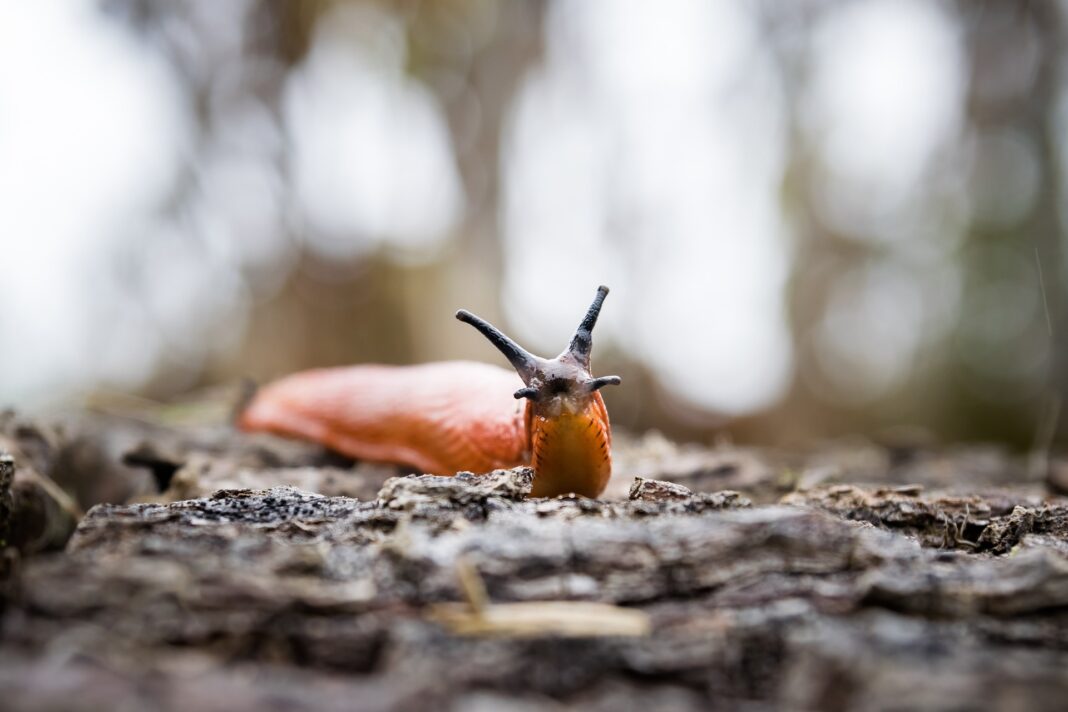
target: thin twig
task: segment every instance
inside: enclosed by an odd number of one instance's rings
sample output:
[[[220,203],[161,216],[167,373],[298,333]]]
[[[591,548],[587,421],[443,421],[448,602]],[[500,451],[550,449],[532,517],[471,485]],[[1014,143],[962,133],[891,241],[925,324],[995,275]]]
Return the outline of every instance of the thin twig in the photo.
[[[1037,246],[1034,251],[1038,273],[1040,288],[1044,306],[1048,332],[1051,337],[1053,333],[1052,326],[1052,322],[1049,309],[1041,262]]]

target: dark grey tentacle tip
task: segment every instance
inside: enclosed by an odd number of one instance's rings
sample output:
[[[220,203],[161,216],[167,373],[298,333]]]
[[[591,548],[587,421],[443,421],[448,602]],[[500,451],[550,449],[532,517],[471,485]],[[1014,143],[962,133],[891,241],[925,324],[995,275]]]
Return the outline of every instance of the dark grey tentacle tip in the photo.
[[[513,396],[516,400],[526,398],[533,399],[537,397],[538,393],[537,389],[532,387],[526,387],[516,391]]]
[[[604,298],[608,297],[608,288],[602,284],[597,289],[597,294],[594,298],[594,302],[590,306],[586,312],[586,316],[582,321],[582,325],[579,329],[585,329],[588,331],[593,331],[594,326],[600,313],[600,307],[604,302]]]
[[[598,318],[605,299],[609,291],[608,287],[602,285],[597,288],[596,295],[580,325],[578,330],[592,332]]]
[[[605,298],[610,291],[606,286],[600,285],[597,290],[595,297],[582,321],[578,327],[568,347],[569,352],[588,368],[590,352],[592,348],[592,331],[596,324]]]
[[[516,370],[525,383],[529,383],[537,368],[538,362],[536,358],[520,346],[513,340],[487,321],[468,311],[461,309],[455,315],[457,319],[474,327],[504,355]]]
[[[594,392],[608,385],[621,385],[621,378],[618,376],[605,376],[593,379],[586,384],[589,392]]]

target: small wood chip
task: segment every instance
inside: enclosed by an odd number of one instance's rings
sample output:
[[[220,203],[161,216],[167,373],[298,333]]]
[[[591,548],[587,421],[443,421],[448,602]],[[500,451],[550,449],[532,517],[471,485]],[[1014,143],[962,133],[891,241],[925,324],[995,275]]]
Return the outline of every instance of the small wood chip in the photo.
[[[603,603],[572,601],[541,601],[500,604],[491,604],[483,581],[474,564],[462,555],[456,562],[457,579],[467,603],[447,603],[434,605],[429,608],[428,618],[446,627],[451,633],[464,636],[527,637],[553,636],[562,637],[633,637],[647,635],[652,627],[646,612]]]
[[[455,635],[497,637],[636,637],[648,635],[652,629],[648,615],[643,611],[606,604],[574,601],[538,601],[532,602],[487,605],[479,612],[473,612],[469,605],[461,603],[438,604],[430,607],[428,618],[442,625]]]

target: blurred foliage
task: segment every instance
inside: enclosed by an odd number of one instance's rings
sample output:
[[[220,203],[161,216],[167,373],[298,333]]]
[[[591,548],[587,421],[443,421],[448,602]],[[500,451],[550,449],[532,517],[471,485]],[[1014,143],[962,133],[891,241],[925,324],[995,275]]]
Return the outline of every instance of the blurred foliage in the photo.
[[[757,114],[781,116],[781,128],[743,140],[783,147],[769,158],[779,212],[768,244],[789,258],[787,280],[765,290],[789,331],[786,383],[768,402],[717,410],[703,351],[685,361],[657,357],[700,348],[729,355],[735,345],[714,309],[740,312],[742,321],[768,318],[746,301],[724,305],[712,297],[674,298],[688,288],[646,278],[659,255],[690,248],[644,223],[673,211],[657,192],[686,191],[687,185],[650,185],[635,203],[625,176],[628,116],[610,116],[612,104],[561,104],[609,138],[599,191],[609,196],[592,223],[610,236],[587,248],[546,234],[546,260],[524,273],[525,256],[502,217],[516,142],[544,128],[547,146],[573,151],[561,123],[538,113],[535,88],[574,74],[578,100],[604,90],[600,54],[643,50],[607,44],[615,14],[670,14],[654,5],[598,6],[585,26],[579,4],[564,2],[306,0],[242,2],[107,0],[100,9],[167,60],[194,121],[172,185],[145,229],[110,236],[98,259],[126,304],[148,303],[156,355],[145,375],[124,380],[121,364],[94,378],[97,387],[127,388],[155,398],[247,375],[262,379],[306,367],[372,361],[407,363],[446,358],[495,358],[451,318],[463,306],[545,345],[522,306],[559,293],[592,292],[601,273],[616,281],[597,348],[598,371],[623,373],[626,385],[606,395],[616,423],[704,441],[722,432],[742,440],[785,442],[850,433],[899,433],[901,425],[918,426],[947,439],[992,439],[1027,448],[1065,440],[1059,408],[1066,390],[1068,311],[1065,307],[1068,114],[1064,5],[1055,3],[832,1],[733,3],[731,12],[753,33],[712,98],[711,114],[736,110],[743,93],[759,84]],[[368,124],[369,139],[350,150],[338,135],[338,156],[370,156],[367,164],[320,171],[333,137],[321,135],[349,115]],[[162,275],[190,270],[169,321],[151,310]],[[745,164],[733,185],[696,203],[750,202]],[[670,70],[637,95],[639,105],[671,100],[675,88]],[[545,306],[557,334],[567,334],[584,305]],[[653,303],[678,339],[641,337]],[[573,285],[573,262],[604,243],[587,284]],[[909,64],[893,42],[914,37],[926,54]],[[517,197],[535,217],[548,198],[527,192]],[[710,220],[707,241],[736,239]],[[710,64],[720,45],[742,40],[725,35],[706,49]],[[740,267],[752,281],[765,278],[757,264]],[[687,378],[711,398],[686,397]],[[698,249],[681,264],[713,259]],[[632,72],[656,64],[637,57]]]

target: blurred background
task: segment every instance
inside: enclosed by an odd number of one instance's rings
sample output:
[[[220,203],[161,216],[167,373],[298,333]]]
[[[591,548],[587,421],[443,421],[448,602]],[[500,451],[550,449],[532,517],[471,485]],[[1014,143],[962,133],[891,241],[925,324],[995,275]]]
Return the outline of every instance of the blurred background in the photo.
[[[291,0],[39,0],[0,3],[0,403],[35,413],[125,395],[162,400],[247,376],[263,381],[301,368],[362,362],[412,363],[459,357],[502,362],[482,338],[452,318],[460,306],[483,315],[543,356],[561,351],[601,282],[613,288],[595,337],[595,372],[622,374],[624,386],[605,390],[615,425],[636,432],[654,428],[678,439],[782,444],[841,435],[923,432],[943,440],[992,440],[1023,449],[1066,442],[1060,401],[1068,385],[1068,51],[1068,3],[900,0],[690,1]]]

